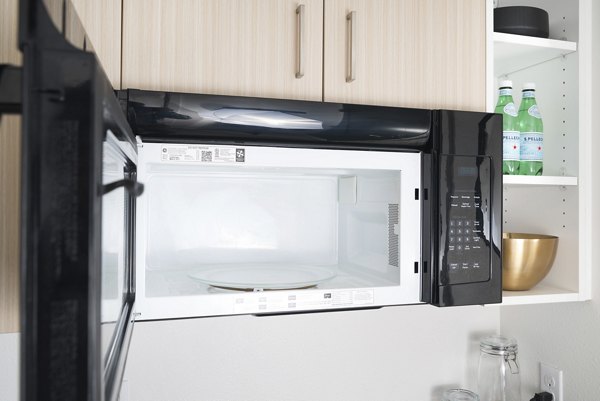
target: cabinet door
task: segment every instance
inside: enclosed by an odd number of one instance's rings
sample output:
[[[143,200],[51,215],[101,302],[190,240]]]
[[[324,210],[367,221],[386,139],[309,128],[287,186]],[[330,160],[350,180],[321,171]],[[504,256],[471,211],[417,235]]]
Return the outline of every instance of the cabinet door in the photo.
[[[170,91],[312,100],[322,100],[322,73],[323,7],[321,0],[124,0],[123,49],[123,87],[131,88]]]
[[[121,0],[104,0],[100,1],[78,0],[71,0],[85,30],[90,42],[85,46],[91,46],[96,54],[114,89],[120,89],[121,83]],[[69,16],[70,6],[67,2],[67,19]]]
[[[15,332],[19,331],[19,268],[20,210],[21,134],[21,117],[16,115],[0,115],[0,122],[0,333]],[[0,64],[5,64],[21,65],[21,55],[17,47],[18,41],[17,37],[18,5],[18,0],[0,1]]]
[[[485,61],[486,55],[485,2],[480,0],[325,0],[324,83],[324,101],[426,108],[441,108],[485,111]]]

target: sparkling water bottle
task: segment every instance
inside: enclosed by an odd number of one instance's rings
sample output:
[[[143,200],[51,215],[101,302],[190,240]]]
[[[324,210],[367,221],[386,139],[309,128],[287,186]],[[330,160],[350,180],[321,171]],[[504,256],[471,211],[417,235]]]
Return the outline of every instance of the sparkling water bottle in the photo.
[[[519,173],[520,157],[520,135],[517,118],[518,114],[517,109],[514,103],[512,95],[512,81],[506,80],[500,82],[498,101],[494,112],[503,115],[503,174],[515,175]]]
[[[526,83],[523,88],[522,97],[518,115],[518,125],[520,133],[520,159],[519,174],[524,175],[542,175],[543,169],[543,125],[540,113],[535,98],[535,84],[531,83]]]

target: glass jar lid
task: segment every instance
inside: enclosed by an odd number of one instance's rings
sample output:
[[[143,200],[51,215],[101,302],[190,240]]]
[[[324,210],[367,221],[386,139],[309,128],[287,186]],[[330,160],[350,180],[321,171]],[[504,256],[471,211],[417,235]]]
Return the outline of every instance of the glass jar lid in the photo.
[[[442,401],[479,401],[480,399],[478,395],[468,390],[462,389],[451,389],[444,391]]]
[[[480,344],[480,350],[489,354],[502,355],[514,353],[517,353],[518,347],[516,339],[499,335],[494,335],[481,339]]]

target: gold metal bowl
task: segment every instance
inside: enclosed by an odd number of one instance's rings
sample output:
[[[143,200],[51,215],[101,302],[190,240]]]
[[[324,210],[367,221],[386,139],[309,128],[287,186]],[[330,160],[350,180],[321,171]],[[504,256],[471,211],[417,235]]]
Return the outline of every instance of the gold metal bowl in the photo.
[[[509,233],[503,233],[502,268],[503,290],[516,291],[528,290],[540,282],[549,272],[555,259],[559,237],[539,234]]]

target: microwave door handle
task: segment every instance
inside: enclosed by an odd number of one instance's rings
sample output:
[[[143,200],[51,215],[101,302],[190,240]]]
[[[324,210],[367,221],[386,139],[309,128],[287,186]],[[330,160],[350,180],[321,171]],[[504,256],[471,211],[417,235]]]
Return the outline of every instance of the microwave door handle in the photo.
[[[134,197],[139,197],[143,193],[144,189],[144,185],[136,181],[129,179],[125,179],[117,181],[102,186],[102,194],[104,195],[118,188],[123,187]]]

